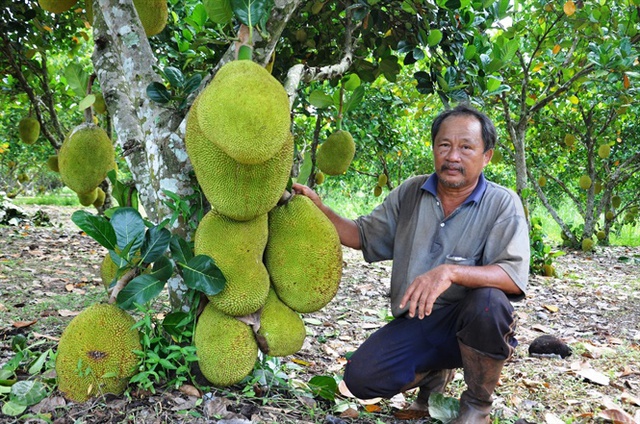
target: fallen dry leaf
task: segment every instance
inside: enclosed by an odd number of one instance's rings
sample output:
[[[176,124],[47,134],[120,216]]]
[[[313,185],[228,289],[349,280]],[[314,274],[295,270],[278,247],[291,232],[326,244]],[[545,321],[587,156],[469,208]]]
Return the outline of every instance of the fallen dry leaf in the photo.
[[[543,305],[544,308],[553,313],[559,312],[557,311],[559,310],[558,306],[554,305]]]
[[[189,396],[200,397],[202,396],[201,392],[195,387],[191,385],[185,384],[183,384],[183,385],[179,387],[179,391]]]
[[[637,406],[640,406],[640,398],[637,397],[630,394],[626,392],[623,392],[621,396],[621,401],[625,403]]]
[[[636,422],[632,416],[628,414],[624,411],[620,409],[609,409],[602,411],[598,414],[598,418],[605,419],[617,424],[636,424]]]
[[[18,328],[23,328],[28,327],[36,323],[37,321],[38,320],[35,320],[31,321],[16,321],[12,323],[13,327]]]
[[[58,309],[58,314],[63,317],[70,317],[79,315],[81,313],[78,311],[74,311],[63,309],[59,310]]]
[[[588,369],[584,369],[577,372],[577,375],[587,380],[600,385],[608,386],[610,382],[609,378],[603,374],[593,369],[589,368]]]
[[[340,414],[340,417],[345,418],[351,418],[353,419],[358,418],[359,414],[356,410],[352,408],[348,408]]]
[[[566,423],[555,415],[551,413],[547,413],[546,415],[545,413],[545,423],[548,424],[563,424]]]

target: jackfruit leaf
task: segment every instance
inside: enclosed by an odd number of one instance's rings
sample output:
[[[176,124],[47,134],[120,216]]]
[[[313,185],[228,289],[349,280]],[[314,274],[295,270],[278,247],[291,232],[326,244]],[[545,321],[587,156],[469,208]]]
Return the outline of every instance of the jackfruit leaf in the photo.
[[[165,86],[159,82],[153,82],[148,85],[146,90],[147,94],[152,101],[163,104],[167,103],[171,100],[171,96],[169,92]]]
[[[154,299],[162,290],[164,288],[165,282],[158,279],[154,276],[150,274],[143,274],[136,277],[127,284],[122,291],[119,292],[117,298],[117,305],[123,309],[128,310],[134,309],[136,304],[143,305]]]
[[[429,413],[431,417],[443,422],[450,422],[459,415],[459,400],[451,397],[447,397],[440,393],[434,393],[436,392],[430,394],[428,403],[429,405]]]
[[[305,184],[310,176],[312,168],[311,152],[307,151],[304,156],[303,162],[300,168],[298,175],[297,181],[301,184]]]
[[[178,312],[173,312],[167,315],[162,322],[162,326],[169,335],[177,337],[183,335],[185,327],[192,321],[192,316],[186,312],[176,311]]]
[[[310,379],[308,384],[310,388],[313,395],[320,397],[326,400],[333,401],[338,388],[338,386],[334,378],[330,376],[315,376]]]
[[[355,74],[350,74],[342,78],[342,84],[345,90],[352,91],[354,90],[361,85],[361,81],[358,75],[354,73]]]
[[[357,108],[360,104],[364,96],[364,86],[361,85],[354,89],[350,96],[346,99],[343,105],[343,113],[347,113]]]
[[[18,382],[11,387],[10,399],[16,403],[28,406],[35,405],[47,396],[48,394],[46,387],[42,382],[34,380],[24,380]]]
[[[93,215],[83,210],[73,212],[71,219],[78,227],[102,246],[110,250],[115,250],[117,247],[117,235],[109,221],[104,217]]]
[[[224,25],[230,23],[233,16],[233,11],[231,7],[231,0],[204,0],[204,6],[207,13],[210,19],[214,22],[218,24]]]
[[[184,85],[183,90],[186,95],[190,94],[196,90],[199,87],[202,80],[202,76],[200,74],[196,74],[187,79],[187,80]]]
[[[334,103],[332,97],[328,95],[321,90],[315,90],[309,95],[309,100],[310,104],[319,109],[323,109],[332,106]]]
[[[443,32],[437,29],[431,29],[427,38],[427,42],[430,47],[431,47],[435,46],[439,44],[443,37]]]
[[[89,94],[82,99],[78,105],[78,110],[83,111],[88,108],[92,106],[95,102],[96,98],[94,94]]]
[[[379,69],[384,75],[387,80],[391,82],[395,82],[396,78],[400,71],[400,66],[398,63],[398,57],[391,55],[384,58],[380,63]]]
[[[20,404],[11,400],[3,404],[2,409],[2,414],[9,416],[18,416],[22,414],[27,409],[27,405]]]
[[[185,264],[181,263],[185,284],[190,288],[200,291],[208,295],[214,295],[218,293],[224,288],[226,281],[225,277],[215,263],[213,259],[206,255],[196,255]]]
[[[259,23],[271,8],[272,2],[265,0],[231,0],[230,4],[233,11],[238,20],[249,27],[253,27]]]
[[[140,213],[136,210],[130,207],[121,207],[115,211],[111,219],[110,223],[116,233],[117,241],[117,246],[123,251],[127,245],[131,245],[130,250],[132,252],[138,251],[144,241],[144,235],[146,227]]]
[[[142,259],[142,263],[153,263],[165,253],[171,241],[171,232],[165,228],[162,228],[158,226],[154,226],[146,232],[143,244],[141,249]]]
[[[173,259],[178,263],[188,263],[193,257],[193,251],[191,247],[187,241],[181,237],[173,234],[170,243],[170,249]]]
[[[163,72],[166,78],[169,82],[172,88],[178,89],[183,87],[185,82],[185,78],[181,71],[174,67],[168,66],[164,68]]]
[[[173,266],[171,261],[165,256],[162,256],[156,260],[153,265],[152,270],[149,274],[161,281],[166,281],[172,276],[173,272]]]
[[[76,94],[81,97],[85,97],[89,74],[79,65],[74,63],[71,63],[65,68],[64,73],[67,83]]]

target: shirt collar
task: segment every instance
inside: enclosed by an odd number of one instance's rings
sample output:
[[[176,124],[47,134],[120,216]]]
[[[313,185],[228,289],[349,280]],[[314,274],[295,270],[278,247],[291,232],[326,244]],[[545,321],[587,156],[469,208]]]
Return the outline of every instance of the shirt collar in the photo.
[[[464,204],[471,202],[479,202],[487,187],[487,183],[483,173],[481,173],[479,177],[478,182],[472,193],[467,197],[463,203]],[[420,187],[431,194],[435,197],[437,197],[437,188],[438,178],[435,172],[429,176],[429,177],[425,183]]]

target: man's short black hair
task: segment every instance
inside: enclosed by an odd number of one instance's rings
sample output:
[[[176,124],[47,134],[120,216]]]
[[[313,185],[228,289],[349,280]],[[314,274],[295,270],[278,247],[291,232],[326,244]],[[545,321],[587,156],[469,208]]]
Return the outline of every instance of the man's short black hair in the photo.
[[[467,104],[459,104],[458,106],[440,113],[435,119],[432,124],[431,131],[431,136],[432,144],[435,145],[435,138],[443,121],[448,118],[454,116],[474,116],[481,124],[482,137],[484,144],[484,152],[494,148],[497,140],[497,133],[494,124],[488,116]]]

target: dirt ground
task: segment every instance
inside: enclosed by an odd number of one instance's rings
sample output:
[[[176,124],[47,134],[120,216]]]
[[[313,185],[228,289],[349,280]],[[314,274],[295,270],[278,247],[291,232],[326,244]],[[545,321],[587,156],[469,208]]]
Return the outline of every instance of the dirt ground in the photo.
[[[529,296],[515,305],[519,320],[517,352],[504,369],[494,405],[495,423],[541,423],[640,422],[640,248],[598,247],[594,253],[570,252],[556,260],[557,278],[531,276]],[[203,391],[158,389],[155,393],[132,391],[129,395],[96,399],[83,404],[68,402],[56,392],[27,411],[42,417],[21,420],[0,414],[0,422],[111,423],[396,423],[393,413],[415,394],[409,393],[367,405],[340,394],[333,403],[292,389],[303,386],[315,375],[341,376],[346,356],[388,320],[388,292],[391,263],[366,264],[357,251],[345,249],[343,281],[335,299],[319,312],[304,315],[308,336],[300,353],[269,364],[288,385],[240,384],[224,390],[212,389]],[[40,209],[50,218],[51,226],[38,226],[25,222],[18,226],[0,226],[0,368],[12,358],[10,342],[14,335],[23,334],[42,351],[56,346],[56,340],[73,315],[89,305],[105,298],[99,275],[99,265],[105,250],[79,231],[70,220],[73,207],[22,207],[31,218]],[[543,334],[556,336],[572,348],[571,356],[529,356],[530,343]],[[465,388],[459,371],[445,395],[455,397]]]

